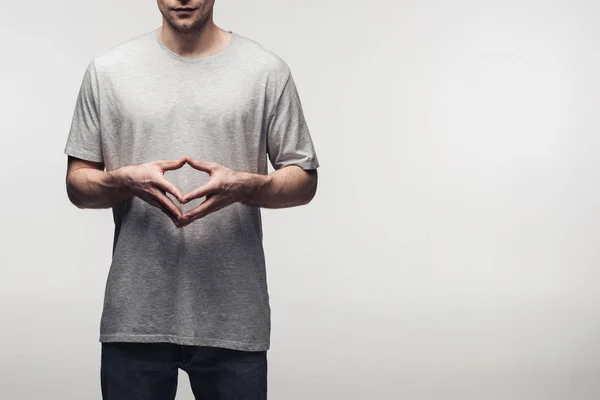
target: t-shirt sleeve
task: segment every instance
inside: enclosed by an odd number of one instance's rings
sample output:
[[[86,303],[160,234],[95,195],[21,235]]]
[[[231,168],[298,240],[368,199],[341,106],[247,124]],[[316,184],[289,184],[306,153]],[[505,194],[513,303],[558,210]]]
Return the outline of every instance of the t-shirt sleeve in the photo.
[[[303,112],[301,103],[293,77],[290,73],[278,99],[269,117],[267,133],[267,152],[272,166],[276,170],[289,165],[296,165],[304,169],[315,169],[319,167],[319,163],[314,146]]]
[[[75,107],[70,130],[65,148],[63,153],[85,160],[97,162],[103,162],[103,155],[102,151],[99,106],[99,90],[96,70],[93,60],[88,66],[83,77]]]

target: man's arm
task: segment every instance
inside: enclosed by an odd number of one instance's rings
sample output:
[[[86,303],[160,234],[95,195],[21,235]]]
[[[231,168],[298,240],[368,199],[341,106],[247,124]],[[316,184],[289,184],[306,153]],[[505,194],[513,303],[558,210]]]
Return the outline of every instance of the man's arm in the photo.
[[[165,192],[169,192],[179,200],[183,197],[181,192],[163,176],[165,171],[181,168],[185,163],[185,158],[169,161],[156,161],[138,165],[126,166],[105,173],[103,163],[87,161],[69,156],[66,180],[67,193],[71,202],[79,208],[109,208],[134,196],[138,197],[150,204],[163,210],[172,220],[177,227],[181,226],[178,219],[182,214],[181,210],[166,196]]]
[[[247,188],[247,195],[240,200],[241,203],[253,206],[268,208],[283,208],[304,205],[308,204],[314,197],[316,193],[318,181],[318,174],[316,169],[307,170],[295,165],[290,165],[273,172],[268,175],[264,175],[238,172],[238,178]]]
[[[85,160],[69,156],[68,163],[66,181],[66,187],[68,196],[71,202],[79,208],[89,208],[96,209],[109,208],[124,200],[131,197],[131,193],[116,179],[113,174],[104,171],[104,164]]]

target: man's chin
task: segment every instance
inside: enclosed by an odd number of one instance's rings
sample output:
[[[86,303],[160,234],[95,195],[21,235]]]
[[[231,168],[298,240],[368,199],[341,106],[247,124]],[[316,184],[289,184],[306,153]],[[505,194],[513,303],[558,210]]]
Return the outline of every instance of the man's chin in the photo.
[[[168,21],[171,26],[173,29],[182,33],[187,33],[192,32],[196,30],[200,24],[199,25],[196,21],[186,20],[177,20],[169,19]]]
[[[179,23],[175,23],[173,27],[178,31],[182,33],[188,33],[193,32],[197,30],[197,26],[196,24],[188,23],[182,23],[184,24]]]

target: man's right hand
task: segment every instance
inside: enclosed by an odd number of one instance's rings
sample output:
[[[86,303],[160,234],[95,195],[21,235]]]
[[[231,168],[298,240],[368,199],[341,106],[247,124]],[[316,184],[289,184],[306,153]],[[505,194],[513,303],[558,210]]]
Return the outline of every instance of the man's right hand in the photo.
[[[178,227],[182,227],[177,218],[182,215],[181,209],[165,194],[170,193],[181,202],[182,196],[181,192],[170,182],[164,176],[164,171],[180,169],[186,162],[186,156],[176,160],[160,160],[137,165],[125,166],[108,172],[104,171],[105,167],[102,162],[93,162],[69,156],[68,161],[66,181],[67,193],[71,202],[79,208],[109,208],[134,196],[138,197],[150,204],[161,209],[174,223]]]
[[[178,227],[182,227],[178,219],[183,215],[180,209],[166,194],[167,192],[173,195],[177,200],[181,201],[183,193],[164,177],[164,172],[179,169],[186,163],[186,157],[175,160],[160,160],[137,165],[126,166],[110,172],[119,186],[124,185],[130,193],[151,205],[161,209],[174,223]]]

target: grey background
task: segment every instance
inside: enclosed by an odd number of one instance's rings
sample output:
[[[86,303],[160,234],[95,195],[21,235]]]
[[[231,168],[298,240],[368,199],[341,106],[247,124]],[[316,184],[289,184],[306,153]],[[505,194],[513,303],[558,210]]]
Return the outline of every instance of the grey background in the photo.
[[[220,26],[255,39],[282,56],[292,68],[322,167],[318,195],[308,207],[264,211],[265,246],[273,316],[272,349],[269,353],[269,391],[271,399],[457,399],[590,400],[600,398],[600,250],[598,103],[600,59],[599,2],[589,1],[382,1],[217,1],[215,19]],[[1,248],[0,313],[0,398],[15,399],[100,399],[97,334],[104,286],[110,260],[112,222],[109,210],[78,210],[68,202],[64,188],[66,158],[62,153],[82,75],[89,60],[97,53],[160,25],[160,15],[154,1],[34,1],[3,4],[1,83],[2,180],[4,188],[0,203]],[[178,399],[193,399],[185,373],[181,372]]]

